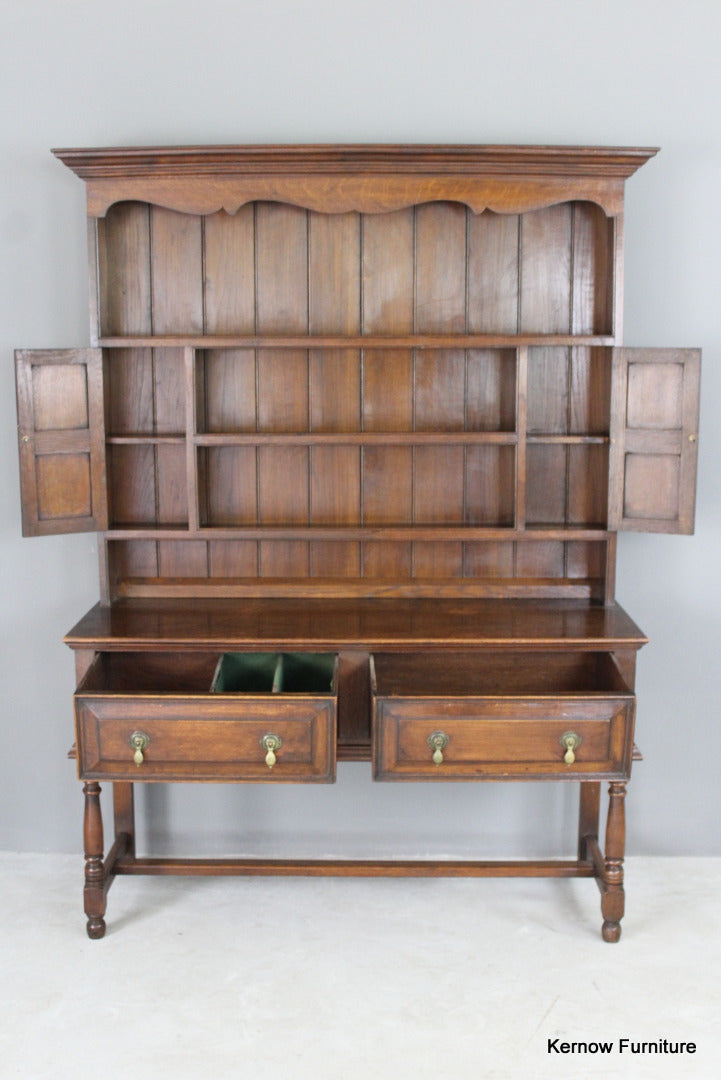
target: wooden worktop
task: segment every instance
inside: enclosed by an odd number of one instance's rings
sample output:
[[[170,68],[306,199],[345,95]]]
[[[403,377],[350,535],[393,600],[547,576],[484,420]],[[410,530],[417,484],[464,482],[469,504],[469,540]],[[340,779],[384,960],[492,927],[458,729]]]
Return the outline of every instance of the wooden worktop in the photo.
[[[525,601],[350,598],[326,599],[212,599],[126,599],[109,606],[95,605],[65,637],[65,642],[74,649],[234,649],[257,648],[288,649],[394,649],[481,647],[506,648],[574,648],[587,649],[640,648],[648,639],[618,604],[603,606],[575,600],[529,600]]]

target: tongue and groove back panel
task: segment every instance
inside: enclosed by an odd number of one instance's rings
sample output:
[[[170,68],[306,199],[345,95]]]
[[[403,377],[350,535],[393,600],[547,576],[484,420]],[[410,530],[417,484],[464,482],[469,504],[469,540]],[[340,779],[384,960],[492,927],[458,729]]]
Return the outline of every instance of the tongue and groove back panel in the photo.
[[[182,579],[191,591],[221,580],[252,588],[258,578],[293,591],[309,580],[358,591],[391,584],[435,592],[443,583],[502,593],[507,587],[603,596],[610,539],[606,533],[610,380],[610,349],[598,344],[439,348],[362,348],[352,347],[173,348],[128,347],[106,350],[110,594],[168,588],[167,579]],[[380,214],[324,213],[280,203],[257,202],[200,217],[138,202],[119,202],[97,223],[100,337],[159,335],[337,336],[534,335],[614,336],[616,221],[591,202],[569,202],[519,214],[476,213],[460,203],[436,202]]]

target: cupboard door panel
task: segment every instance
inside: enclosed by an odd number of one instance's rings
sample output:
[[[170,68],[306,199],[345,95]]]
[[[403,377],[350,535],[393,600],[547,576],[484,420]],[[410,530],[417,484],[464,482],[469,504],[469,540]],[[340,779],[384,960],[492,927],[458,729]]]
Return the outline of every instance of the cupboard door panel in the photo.
[[[694,524],[700,377],[700,351],[692,349],[650,349],[616,348],[613,352],[610,465],[609,474],[609,528],[615,530],[679,533],[693,533]]]
[[[102,355],[99,349],[17,351],[15,355],[23,536],[106,530],[108,526]]]

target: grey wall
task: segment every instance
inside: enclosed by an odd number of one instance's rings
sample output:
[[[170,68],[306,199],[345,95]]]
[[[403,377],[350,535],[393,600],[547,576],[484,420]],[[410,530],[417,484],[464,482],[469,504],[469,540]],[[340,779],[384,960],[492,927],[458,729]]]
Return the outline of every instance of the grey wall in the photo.
[[[619,541],[618,598],[652,639],[640,657],[638,739],[647,761],[636,769],[629,799],[629,850],[636,853],[721,853],[721,839],[705,823],[721,819],[721,789],[716,776],[721,746],[720,430],[721,162],[721,7],[716,0],[544,0],[413,2],[409,0],[195,0],[0,0],[0,484],[0,633],[0,848],[69,851],[80,849],[81,793],[65,754],[72,739],[73,662],[60,637],[97,598],[96,542],[93,536],[21,540],[11,349],[88,343],[83,185],[49,155],[50,146],[215,142],[399,141],[658,144],[664,151],[627,184],[626,343],[633,345],[700,345],[705,349],[697,526],[695,538],[628,536]],[[237,828],[247,831],[247,849],[326,851],[469,851],[543,853],[572,845],[573,791],[562,787],[371,785],[367,766],[345,766],[330,789],[154,788],[143,801],[150,843],[170,844],[170,821],[178,838],[201,848],[210,821],[216,849],[238,847]]]

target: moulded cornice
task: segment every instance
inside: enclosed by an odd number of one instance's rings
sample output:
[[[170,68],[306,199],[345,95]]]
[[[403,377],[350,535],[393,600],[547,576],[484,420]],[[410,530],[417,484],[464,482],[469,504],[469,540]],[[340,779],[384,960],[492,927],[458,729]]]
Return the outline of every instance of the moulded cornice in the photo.
[[[54,150],[54,154],[88,184],[88,213],[102,217],[112,203],[133,198],[188,212],[208,213],[221,209],[233,214],[242,204],[257,199],[279,200],[326,212],[383,212],[425,201],[458,200],[478,213],[487,208],[501,212],[519,212],[574,198],[598,202],[610,216],[621,211],[624,181],[657,152],[654,148],[439,145],[290,145],[143,147]]]

